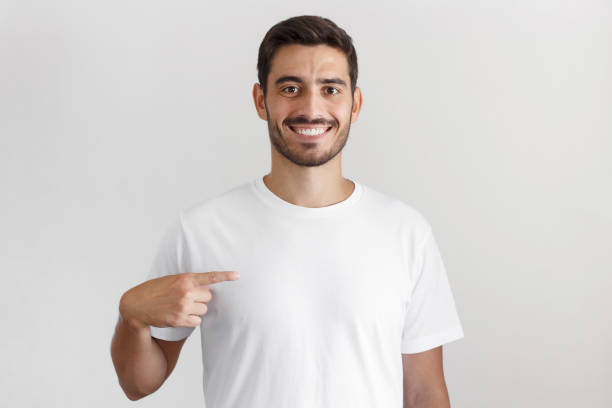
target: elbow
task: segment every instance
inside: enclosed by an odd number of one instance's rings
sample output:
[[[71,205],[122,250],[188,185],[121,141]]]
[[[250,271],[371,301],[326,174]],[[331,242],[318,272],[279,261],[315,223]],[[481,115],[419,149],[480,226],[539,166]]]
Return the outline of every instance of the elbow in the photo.
[[[141,399],[150,394],[146,393],[127,389],[122,387],[124,393],[128,399],[132,401],[136,401]]]
[[[120,380],[119,383],[124,393],[128,399],[132,401],[136,401],[141,399],[147,396],[153,392],[154,392],[154,390],[150,392],[146,392],[132,386],[131,387],[125,384]]]
[[[138,394],[125,391],[124,392],[128,399],[132,401],[136,401],[142,398],[147,395],[142,394]]]

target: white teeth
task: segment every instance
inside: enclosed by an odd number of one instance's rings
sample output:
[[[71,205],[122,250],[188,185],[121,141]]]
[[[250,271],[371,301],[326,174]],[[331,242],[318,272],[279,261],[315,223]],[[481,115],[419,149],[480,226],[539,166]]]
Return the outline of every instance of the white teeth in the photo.
[[[300,134],[311,136],[315,135],[319,135],[325,132],[328,129],[316,129],[312,128],[314,129],[297,129],[296,132]]]

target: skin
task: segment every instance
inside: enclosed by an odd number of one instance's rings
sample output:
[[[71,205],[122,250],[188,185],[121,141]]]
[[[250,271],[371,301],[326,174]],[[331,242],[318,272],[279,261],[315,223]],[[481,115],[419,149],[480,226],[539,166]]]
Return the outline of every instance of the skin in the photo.
[[[410,354],[402,354],[402,359],[404,376],[403,380],[404,388],[404,407],[409,408],[423,407],[440,408],[450,408],[450,403],[449,396],[444,377],[443,366],[443,345],[423,352]]]

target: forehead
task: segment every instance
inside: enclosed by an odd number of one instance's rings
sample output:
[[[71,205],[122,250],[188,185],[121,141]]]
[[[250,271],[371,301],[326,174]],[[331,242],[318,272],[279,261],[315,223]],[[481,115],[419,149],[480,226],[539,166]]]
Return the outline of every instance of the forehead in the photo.
[[[294,75],[306,77],[312,75],[317,75],[324,74],[339,77],[349,78],[349,71],[348,62],[345,54],[339,49],[323,44],[313,46],[294,44],[281,46],[277,49],[272,59],[269,74],[271,80],[284,75]]]

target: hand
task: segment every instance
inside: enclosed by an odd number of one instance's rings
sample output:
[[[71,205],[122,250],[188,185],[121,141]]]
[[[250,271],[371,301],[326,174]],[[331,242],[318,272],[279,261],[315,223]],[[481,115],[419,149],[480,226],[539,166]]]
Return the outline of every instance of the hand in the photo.
[[[191,272],[169,275],[146,281],[125,292],[121,298],[119,309],[121,317],[131,326],[137,328],[144,328],[150,325],[158,327],[195,327],[201,324],[201,316],[207,312],[207,304],[211,299],[212,295],[208,285],[225,281],[235,280],[240,277],[234,277],[234,271],[214,271],[197,273]]]

